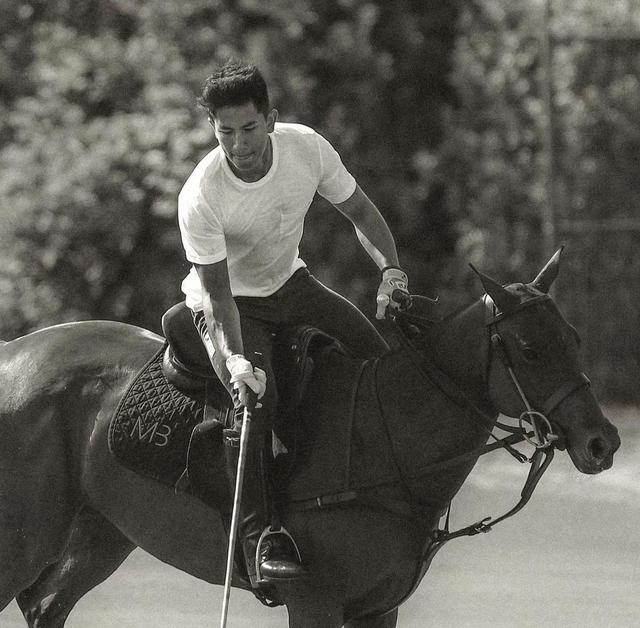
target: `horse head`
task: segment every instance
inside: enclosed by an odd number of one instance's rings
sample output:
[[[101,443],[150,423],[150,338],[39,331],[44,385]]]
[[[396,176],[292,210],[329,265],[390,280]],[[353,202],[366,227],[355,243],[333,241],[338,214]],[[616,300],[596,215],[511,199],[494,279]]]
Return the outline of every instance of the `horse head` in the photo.
[[[558,273],[562,249],[559,249],[533,281],[527,284],[517,283],[504,286],[476,270],[486,292],[484,299],[485,323],[488,330],[489,344],[485,381],[491,402],[496,410],[509,417],[520,417],[520,421],[531,425],[535,435],[534,444],[545,447],[550,439],[557,439],[557,447],[566,448],[576,468],[583,473],[597,473],[611,467],[614,455],[620,444],[617,430],[604,416],[589,386],[589,380],[581,371],[578,355],[580,340],[577,332],[564,318],[549,295],[549,290]]]

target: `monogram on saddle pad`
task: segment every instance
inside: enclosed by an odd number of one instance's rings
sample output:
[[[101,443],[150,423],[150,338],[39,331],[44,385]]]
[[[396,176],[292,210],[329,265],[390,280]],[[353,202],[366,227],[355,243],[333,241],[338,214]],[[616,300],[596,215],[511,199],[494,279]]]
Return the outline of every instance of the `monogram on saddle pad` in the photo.
[[[232,406],[227,391],[216,376],[188,308],[181,302],[169,310],[163,317],[162,324],[167,343],[142,369],[121,401],[112,419],[109,434],[109,448],[122,464],[134,471],[173,487],[188,474],[207,494],[205,500],[219,506],[228,497],[221,446],[222,427],[231,418]],[[277,434],[290,452],[289,461],[304,453],[296,420],[307,385],[316,363],[323,360],[324,352],[332,352],[346,357],[346,351],[339,342],[317,329],[306,325],[286,331],[277,337],[274,347],[274,366],[277,375],[279,398]],[[348,420],[341,420],[333,408],[336,437],[334,446],[327,448],[328,474],[333,469],[334,480],[328,475],[328,487],[341,486],[344,473],[338,471],[349,463],[347,449],[335,447],[336,443],[349,443]],[[349,397],[356,384],[354,377],[359,368],[349,359],[341,375],[345,395]],[[195,430],[202,430],[205,438],[191,438]],[[180,482],[179,486],[191,489],[188,483]],[[338,451],[342,461],[335,460]],[[347,413],[349,404],[342,405]]]

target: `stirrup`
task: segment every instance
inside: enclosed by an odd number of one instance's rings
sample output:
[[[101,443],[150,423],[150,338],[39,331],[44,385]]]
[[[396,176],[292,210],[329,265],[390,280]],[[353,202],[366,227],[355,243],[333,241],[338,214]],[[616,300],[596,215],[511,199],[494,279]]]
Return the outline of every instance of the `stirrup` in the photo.
[[[256,548],[255,563],[255,583],[258,587],[263,584],[274,582],[274,579],[264,579],[261,572],[261,566],[260,562],[262,544],[268,537],[272,536],[283,535],[287,537],[293,546],[299,564],[302,565],[302,558],[298,547],[295,541],[289,532],[282,526],[275,530],[268,526],[267,525],[259,538]]]

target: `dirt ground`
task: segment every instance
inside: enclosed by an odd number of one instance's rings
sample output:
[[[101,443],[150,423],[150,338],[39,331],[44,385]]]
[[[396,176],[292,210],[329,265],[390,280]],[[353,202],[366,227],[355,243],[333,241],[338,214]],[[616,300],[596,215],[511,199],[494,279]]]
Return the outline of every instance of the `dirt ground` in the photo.
[[[517,625],[521,628],[633,628],[640,625],[640,466],[640,410],[608,408],[608,414],[621,431],[622,446],[612,470],[598,476],[583,476],[576,471],[565,454],[559,453],[525,510],[486,535],[453,541],[439,553],[416,594],[401,608],[399,625],[403,628],[505,628]],[[219,624],[221,587],[213,587],[165,565],[141,551],[135,551],[115,575],[87,595],[70,615],[66,628],[210,628]],[[528,468],[500,452],[481,460],[454,503],[452,527],[465,525],[489,515],[497,516],[515,504]],[[287,625],[285,610],[263,608],[249,593],[232,592],[229,628],[281,628]],[[1,628],[24,628],[25,624],[14,601],[0,616]]]

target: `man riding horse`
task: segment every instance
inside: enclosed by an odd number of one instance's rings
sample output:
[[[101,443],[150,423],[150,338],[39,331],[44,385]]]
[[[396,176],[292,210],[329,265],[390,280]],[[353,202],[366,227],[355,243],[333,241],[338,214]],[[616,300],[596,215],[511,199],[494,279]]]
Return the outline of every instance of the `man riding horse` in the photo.
[[[382,319],[387,308],[398,309],[407,295],[407,276],[399,267],[395,243],[383,216],[354,180],[328,141],[307,126],[277,122],[278,112],[270,106],[266,83],[255,65],[228,63],[206,80],[199,102],[207,111],[219,145],[201,160],[180,191],[178,209],[180,230],[187,260],[194,265],[181,285],[187,302],[218,377],[232,396],[237,411],[248,404],[251,393],[261,399],[253,419],[248,449],[239,526],[248,573],[256,587],[256,546],[268,520],[269,505],[265,440],[273,427],[277,401],[272,360],[273,334],[292,325],[309,324],[340,340],[359,358],[383,355],[388,346],[368,319],[351,303],[313,278],[298,252],[304,221],[316,191],[352,222],[360,242],[381,270],[376,316]],[[304,571],[289,536],[284,533],[268,536],[259,559],[259,572],[264,579],[299,577]],[[237,470],[240,421],[238,417],[232,430],[225,430],[225,453],[232,488]],[[251,362],[255,354],[262,354],[260,368]]]

